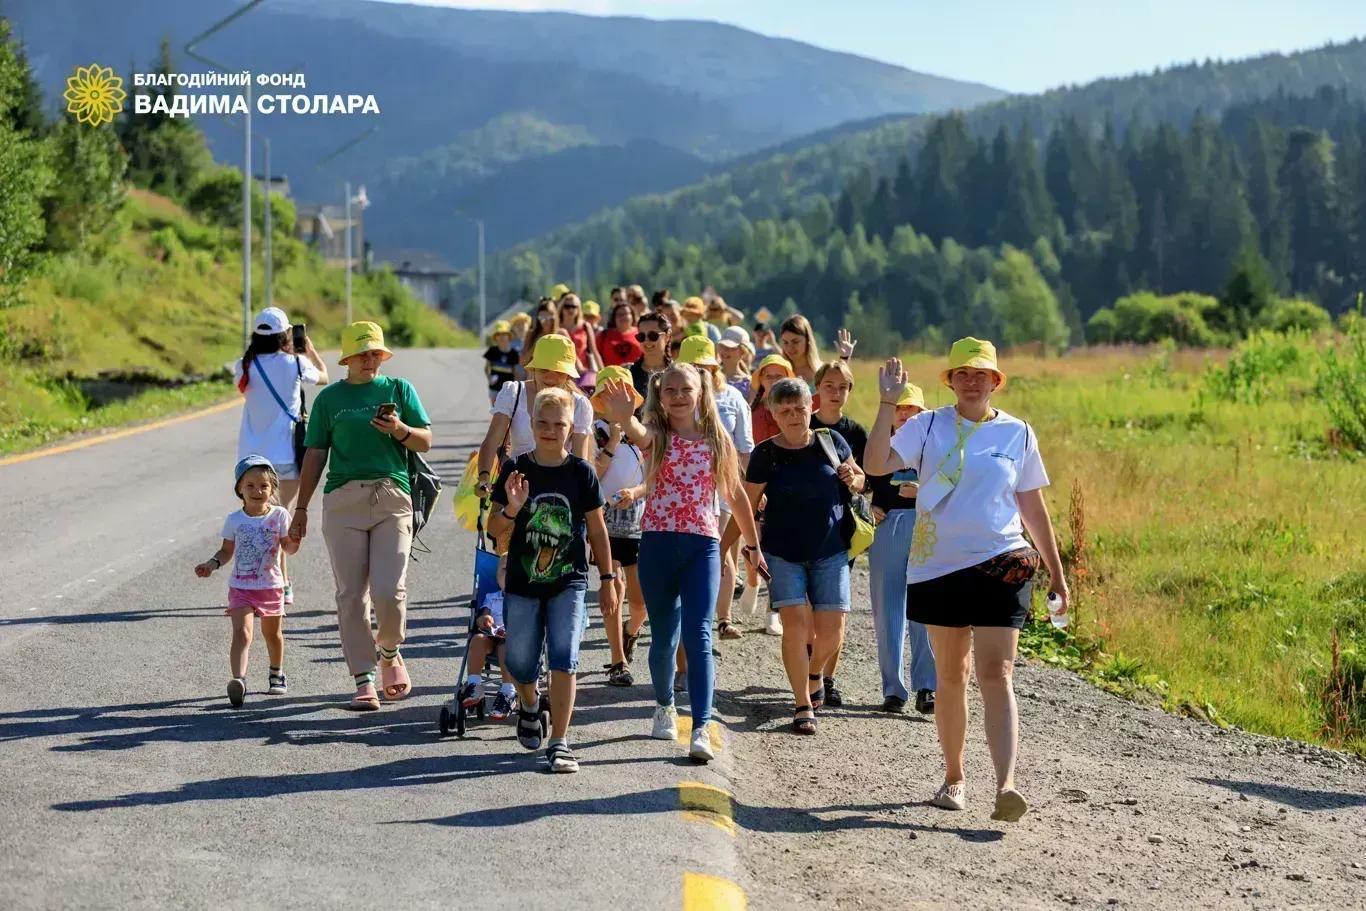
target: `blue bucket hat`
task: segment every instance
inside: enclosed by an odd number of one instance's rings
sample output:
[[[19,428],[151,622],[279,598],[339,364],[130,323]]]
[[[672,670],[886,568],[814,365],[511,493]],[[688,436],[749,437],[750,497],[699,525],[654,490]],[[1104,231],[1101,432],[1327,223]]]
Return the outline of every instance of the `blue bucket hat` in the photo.
[[[235,467],[235,483],[239,482],[242,477],[248,470],[258,467],[263,467],[274,470],[273,465],[266,457],[256,454],[252,454],[245,457],[238,462]]]

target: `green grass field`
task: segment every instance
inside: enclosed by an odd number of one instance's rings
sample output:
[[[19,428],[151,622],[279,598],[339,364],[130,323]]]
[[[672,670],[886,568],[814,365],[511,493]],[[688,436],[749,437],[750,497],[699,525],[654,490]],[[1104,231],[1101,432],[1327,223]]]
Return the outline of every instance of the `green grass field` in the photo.
[[[1054,637],[1046,626],[1031,633],[1031,645],[1118,691],[1155,695],[1167,705],[1257,731],[1366,751],[1366,462],[1342,448],[1313,380],[1324,340],[1300,338],[1250,346],[1230,371],[1227,354],[1162,350],[1088,349],[1058,359],[1007,355],[1002,362],[1011,379],[993,403],[1034,425],[1053,484],[1047,497],[1071,571],[1077,611],[1074,637]],[[932,407],[952,403],[951,393],[936,379],[941,360],[910,355],[907,368]],[[876,406],[876,363],[861,362],[850,413],[870,423]]]
[[[236,235],[200,223],[167,198],[132,189],[120,217],[127,223],[116,246],[98,262],[73,254],[54,256],[24,288],[21,303],[0,310],[0,454],[33,448],[64,435],[148,419],[207,404],[234,394],[224,369],[241,354],[241,268]],[[319,348],[335,347],[344,321],[343,270],[328,266],[292,240],[283,245],[288,264],[276,270],[273,302],[305,324]],[[355,277],[352,296],[355,319],[372,319],[385,327],[390,344],[406,346],[474,346],[475,338],[410,296],[389,273],[380,273]],[[257,262],[254,290],[259,310],[263,267]]]

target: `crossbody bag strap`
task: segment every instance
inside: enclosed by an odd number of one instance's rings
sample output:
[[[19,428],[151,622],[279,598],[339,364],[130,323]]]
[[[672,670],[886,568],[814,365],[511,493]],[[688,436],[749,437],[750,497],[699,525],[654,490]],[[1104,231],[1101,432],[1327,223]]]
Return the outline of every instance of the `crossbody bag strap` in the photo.
[[[925,448],[932,432],[933,423],[936,415],[936,411],[930,411],[931,415],[925,436],[922,441],[922,447],[920,457],[920,464],[917,470],[918,475],[923,475],[924,457]]]
[[[516,390],[515,390],[513,407],[509,416],[509,424],[499,448],[506,448],[510,435],[511,427],[519,407],[525,382],[523,381],[516,381]]]
[[[303,388],[302,369],[301,355],[294,355],[296,370],[299,382],[299,413],[301,422],[307,419],[306,401]]]
[[[818,442],[830,463],[832,468],[838,470],[841,463],[833,443],[830,431],[825,428],[819,428],[813,431],[816,436]]]
[[[293,422],[300,423],[302,419],[291,412],[277,392],[270,381],[267,370],[261,365],[258,364],[258,376],[262,379],[271,395],[280,407]]]

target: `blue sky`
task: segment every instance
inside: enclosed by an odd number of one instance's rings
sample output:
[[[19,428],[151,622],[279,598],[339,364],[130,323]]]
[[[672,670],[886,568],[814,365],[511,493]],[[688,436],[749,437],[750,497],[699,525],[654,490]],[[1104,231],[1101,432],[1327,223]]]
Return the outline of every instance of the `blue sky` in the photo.
[[[704,19],[729,23],[761,33],[787,37],[944,76],[990,84],[1010,91],[1027,92],[1205,58],[1233,59],[1271,51],[1291,51],[1366,35],[1366,0],[954,0],[588,0],[404,0],[434,5],[519,10],[557,10],[602,15],[633,15],[664,19]]]

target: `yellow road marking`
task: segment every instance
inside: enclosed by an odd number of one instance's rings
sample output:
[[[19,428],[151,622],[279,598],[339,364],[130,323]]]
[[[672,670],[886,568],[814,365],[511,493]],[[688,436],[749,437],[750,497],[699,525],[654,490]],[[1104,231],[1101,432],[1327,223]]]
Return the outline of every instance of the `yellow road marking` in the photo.
[[[723,789],[700,782],[688,781],[679,784],[679,796],[680,810],[686,818],[711,824],[734,837],[736,829],[733,812],[733,796]]]
[[[747,907],[747,898],[744,892],[738,885],[723,878],[692,872],[685,872],[683,876],[683,895],[682,905],[683,911],[744,911]]]
[[[20,454],[0,459],[0,466],[20,463],[77,450],[158,429],[218,413],[241,406],[243,399],[239,397],[232,400],[200,410],[143,425],[90,437],[53,447]]]

